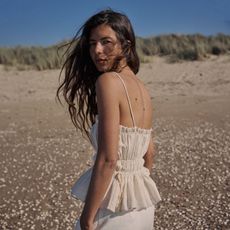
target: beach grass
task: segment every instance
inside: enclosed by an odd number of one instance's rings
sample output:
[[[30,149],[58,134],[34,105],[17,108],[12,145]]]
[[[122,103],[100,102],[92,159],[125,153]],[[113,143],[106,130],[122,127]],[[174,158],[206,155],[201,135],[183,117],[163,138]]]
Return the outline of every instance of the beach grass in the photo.
[[[230,35],[220,34],[209,36],[205,36],[200,34],[186,35],[170,34],[168,35],[163,35],[145,38],[138,37],[136,38],[138,54],[142,63],[151,62],[153,56],[157,55],[160,56],[168,56],[170,62],[177,62],[183,60],[191,61],[196,60],[201,60],[208,57],[210,54],[217,55],[225,54],[230,52]],[[62,66],[65,49],[62,45],[68,42],[66,41],[60,42],[62,43],[47,47],[36,46],[26,47],[22,46],[10,47],[0,47],[0,64],[4,65],[6,68],[11,67],[15,67],[19,70],[35,69],[37,70],[54,69],[58,69]]]

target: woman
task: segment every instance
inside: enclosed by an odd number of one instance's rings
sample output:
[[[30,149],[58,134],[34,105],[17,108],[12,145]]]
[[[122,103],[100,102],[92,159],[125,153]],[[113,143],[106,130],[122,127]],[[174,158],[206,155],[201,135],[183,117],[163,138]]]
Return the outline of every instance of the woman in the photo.
[[[155,206],[161,199],[154,182],[150,177],[153,161],[153,144],[151,136],[152,127],[152,105],[150,97],[142,82],[136,77],[139,67],[139,60],[136,52],[135,37],[130,21],[125,15],[108,9],[100,12],[88,19],[71,42],[68,50],[71,49],[64,64],[65,72],[65,78],[58,90],[57,95],[62,91],[63,95],[69,106],[70,115],[74,125],[86,134],[94,147],[96,152],[94,156],[94,165],[82,175],[72,188],[72,195],[85,202],[79,221],[76,222],[75,229],[104,229],[109,230],[116,229],[132,229],[145,230],[152,229],[153,225]]]

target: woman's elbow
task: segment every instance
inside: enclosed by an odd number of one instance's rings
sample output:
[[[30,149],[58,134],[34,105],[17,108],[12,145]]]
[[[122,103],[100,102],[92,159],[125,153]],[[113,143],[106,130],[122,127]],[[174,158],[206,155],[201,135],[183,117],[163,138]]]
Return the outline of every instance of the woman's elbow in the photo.
[[[115,169],[117,164],[117,160],[115,159],[106,159],[104,163],[106,166],[107,164],[107,167],[113,170]]]
[[[117,163],[117,159],[113,158],[109,158],[105,157],[105,158],[99,160],[98,164],[100,168],[104,168],[112,170],[115,170]]]

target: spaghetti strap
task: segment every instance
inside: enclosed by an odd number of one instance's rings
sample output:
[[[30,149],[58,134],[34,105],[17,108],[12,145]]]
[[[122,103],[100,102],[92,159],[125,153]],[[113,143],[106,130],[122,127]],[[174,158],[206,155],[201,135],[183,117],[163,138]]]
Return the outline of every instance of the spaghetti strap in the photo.
[[[114,72],[119,78],[123,84],[126,94],[128,102],[131,115],[133,123],[133,126],[136,127],[136,125],[133,112],[130,100],[126,86],[123,79],[121,77],[117,72]]]

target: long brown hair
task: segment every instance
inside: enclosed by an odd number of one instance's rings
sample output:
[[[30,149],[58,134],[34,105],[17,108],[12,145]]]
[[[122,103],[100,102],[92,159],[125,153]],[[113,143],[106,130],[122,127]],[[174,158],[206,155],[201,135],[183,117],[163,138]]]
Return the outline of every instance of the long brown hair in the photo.
[[[69,113],[72,121],[76,128],[78,128],[87,135],[91,142],[88,129],[95,121],[95,117],[98,111],[97,110],[96,93],[95,84],[97,79],[101,73],[96,68],[90,56],[89,49],[89,40],[92,29],[93,29],[102,24],[108,25],[115,31],[116,35],[122,46],[122,57],[118,57],[109,71],[117,71],[117,65],[120,60],[125,57],[127,64],[135,74],[139,71],[139,59],[136,50],[136,45],[134,32],[131,24],[126,15],[114,11],[110,9],[106,9],[94,15],[87,20],[70,42],[66,44],[68,47],[65,53],[66,58],[61,70],[60,77],[64,69],[64,78],[57,90],[56,96],[60,102],[60,93],[62,92],[64,98],[68,105]]]

